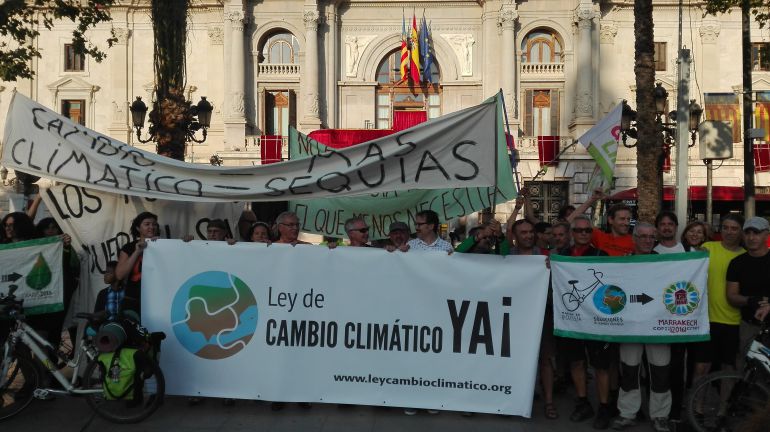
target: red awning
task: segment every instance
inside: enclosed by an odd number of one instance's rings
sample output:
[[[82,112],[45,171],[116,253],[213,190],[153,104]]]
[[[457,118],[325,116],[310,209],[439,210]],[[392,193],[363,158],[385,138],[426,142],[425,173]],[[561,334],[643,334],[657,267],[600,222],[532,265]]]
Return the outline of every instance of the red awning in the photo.
[[[736,186],[712,186],[712,199],[715,201],[744,201],[744,191],[742,187]],[[637,188],[631,188],[614,194],[607,199],[612,201],[629,200],[638,200]],[[706,201],[706,186],[689,186],[688,199],[694,201]],[[675,196],[675,188],[672,186],[664,186],[664,201],[673,201]],[[756,201],[770,201],[770,194],[755,194]]]

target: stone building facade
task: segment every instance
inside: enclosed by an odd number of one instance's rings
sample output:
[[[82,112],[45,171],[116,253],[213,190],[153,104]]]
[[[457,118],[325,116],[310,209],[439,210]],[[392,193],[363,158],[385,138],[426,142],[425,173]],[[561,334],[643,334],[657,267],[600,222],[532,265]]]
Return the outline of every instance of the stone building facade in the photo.
[[[502,89],[509,123],[520,156],[519,177],[538,193],[537,204],[547,218],[562,204],[583,202],[588,196],[587,184],[595,164],[580,145],[573,147],[533,183],[529,183],[539,170],[537,136],[557,136],[562,149],[571,143],[625,98],[635,105],[633,0],[218,0],[197,0],[190,14],[186,93],[193,102],[205,95],[215,108],[207,142],[188,146],[187,161],[207,164],[212,155],[219,155],[227,166],[259,164],[264,137],[285,136],[290,125],[306,133],[321,128],[359,129],[391,127],[394,110],[424,110],[429,118],[472,106]],[[105,40],[111,27],[119,39],[102,64],[72,55],[67,48],[69,28],[65,23],[43,32],[36,42],[44,56],[33,61],[35,79],[0,84],[0,112],[5,113],[14,88],[46,105],[61,110],[87,126],[143,148],[155,150],[136,141],[128,107],[136,96],[151,101],[153,84],[152,61],[153,38],[147,1],[122,1],[112,9],[113,22],[90,33],[94,41]],[[683,10],[683,44],[693,52],[692,97],[704,107],[706,94],[738,95],[741,91],[740,15],[733,13],[717,17],[703,16],[702,2],[693,1]],[[409,28],[413,14],[429,21],[437,84],[414,89],[396,83],[403,18]],[[668,90],[671,109],[675,106],[679,15],[677,0],[654,1],[657,80]],[[755,25],[752,34],[755,50],[754,90],[770,91],[770,64],[765,68],[764,55],[770,56],[770,31]],[[714,185],[742,186],[742,144],[735,143],[734,158],[725,161],[714,173]],[[614,191],[632,189],[636,183],[635,149],[620,148]],[[691,185],[705,185],[706,171],[695,147],[690,149],[689,177]],[[757,173],[756,184],[762,188],[768,184],[768,173]],[[676,166],[663,176],[665,184],[673,184]],[[503,213],[510,207],[504,204],[498,210]]]

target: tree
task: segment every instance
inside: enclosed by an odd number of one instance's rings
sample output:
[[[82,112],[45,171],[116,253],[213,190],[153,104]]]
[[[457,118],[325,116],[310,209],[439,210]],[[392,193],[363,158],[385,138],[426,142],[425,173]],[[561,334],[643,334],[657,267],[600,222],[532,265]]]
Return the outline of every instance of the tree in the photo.
[[[157,153],[178,160],[184,160],[187,131],[187,126],[193,123],[194,117],[190,102],[184,97],[186,57],[187,22],[190,0],[152,0],[151,15],[154,32],[154,52],[155,98],[152,110],[149,115],[152,125],[149,131],[152,136],[156,137]]]
[[[32,78],[35,74],[30,65],[30,60],[41,55],[34,43],[34,39],[38,36],[41,26],[48,30],[52,29],[58,20],[69,20],[77,25],[72,34],[72,43],[76,53],[90,56],[100,63],[107,55],[86,37],[86,32],[100,23],[111,21],[108,9],[116,0],[90,0],[86,2],[79,0],[6,0],[0,2],[0,63],[0,80],[12,82],[18,79]],[[106,43],[111,47],[117,40],[113,33]]]
[[[661,131],[656,122],[655,115],[656,110],[654,95],[655,71],[654,63],[653,12],[652,0],[635,0],[634,7],[635,63],[637,122],[637,180],[638,202],[638,220],[646,222],[653,222],[660,210],[662,197],[663,138]]]

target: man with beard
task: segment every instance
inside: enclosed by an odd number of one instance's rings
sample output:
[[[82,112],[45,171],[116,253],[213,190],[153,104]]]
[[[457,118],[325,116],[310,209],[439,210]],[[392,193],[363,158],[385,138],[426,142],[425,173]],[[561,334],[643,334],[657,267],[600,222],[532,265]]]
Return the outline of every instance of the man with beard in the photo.
[[[676,238],[678,226],[678,218],[673,212],[665,211],[658,214],[655,221],[655,225],[657,230],[658,239],[658,243],[655,247],[654,250],[660,254],[685,252],[684,246]]]
[[[608,209],[607,214],[607,220],[610,230],[609,234],[597,229],[593,230],[592,239],[592,244],[596,247],[604,251],[611,256],[622,256],[630,254],[634,251],[634,242],[629,232],[632,213],[630,208],[623,204],[615,204]],[[583,214],[591,205],[603,197],[603,193],[598,189],[585,203],[567,217],[567,221],[570,222],[576,217]]]

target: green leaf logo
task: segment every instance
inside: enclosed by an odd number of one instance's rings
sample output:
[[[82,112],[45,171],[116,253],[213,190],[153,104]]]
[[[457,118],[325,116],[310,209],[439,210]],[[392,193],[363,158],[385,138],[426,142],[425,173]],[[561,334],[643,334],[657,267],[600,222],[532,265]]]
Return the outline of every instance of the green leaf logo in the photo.
[[[36,290],[40,290],[49,285],[52,279],[52,273],[47,263],[41,254],[39,254],[35,263],[30,273],[26,277],[26,283],[29,288]]]

